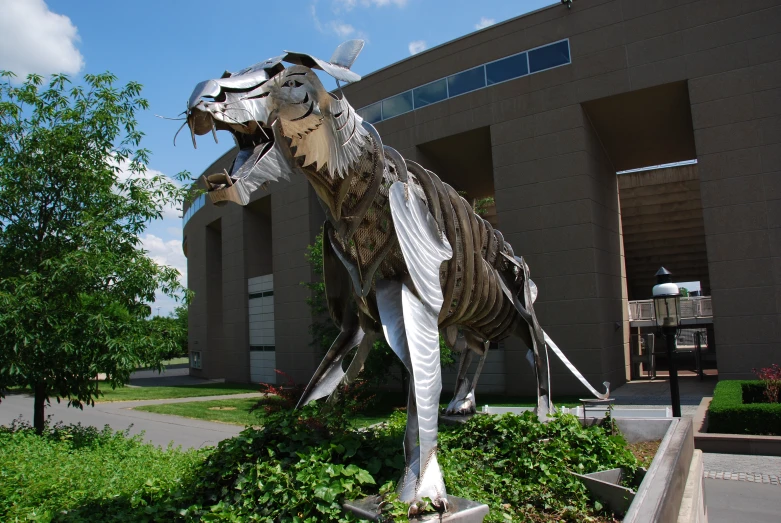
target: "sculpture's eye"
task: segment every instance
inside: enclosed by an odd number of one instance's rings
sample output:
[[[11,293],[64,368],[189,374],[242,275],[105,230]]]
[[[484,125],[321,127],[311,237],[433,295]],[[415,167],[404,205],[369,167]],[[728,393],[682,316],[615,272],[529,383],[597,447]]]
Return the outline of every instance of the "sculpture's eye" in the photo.
[[[285,87],[289,87],[293,88],[302,86],[303,85],[302,83],[295,80],[288,80],[284,85]]]

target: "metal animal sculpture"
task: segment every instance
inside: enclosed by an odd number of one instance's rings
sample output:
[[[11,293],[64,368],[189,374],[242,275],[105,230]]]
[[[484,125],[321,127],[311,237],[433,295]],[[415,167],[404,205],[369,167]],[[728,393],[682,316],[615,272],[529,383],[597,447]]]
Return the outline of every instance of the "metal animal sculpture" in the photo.
[[[290,52],[240,71],[198,84],[188,102],[187,121],[195,145],[195,136],[225,130],[231,132],[240,150],[230,172],[214,173],[204,178],[212,202],[248,203],[252,192],[267,183],[299,174],[311,183],[326,213],[323,253],[326,291],[330,314],[341,330],[305,391],[301,404],[331,395],[339,383],[355,380],[374,341],[382,334],[410,373],[410,385],[405,442],[406,467],[398,488],[401,499],[412,504],[428,496],[438,506],[446,503],[446,489],[437,459],[437,428],[441,378],[438,337],[441,332],[448,344],[461,352],[455,395],[447,409],[448,414],[463,414],[475,411],[475,389],[490,343],[515,334],[532,350],[537,384],[537,415],[544,419],[553,409],[549,393],[547,347],[564,357],[539,325],[532,305],[538,293],[523,259],[516,256],[499,231],[473,212],[469,204],[438,176],[383,144],[374,127],[363,121],[345,98],[326,91],[313,69],[322,69],[339,81],[354,81],[360,78],[349,69],[364,44],[361,40],[341,44],[328,62],[303,54]],[[481,358],[470,382],[467,372],[473,353]],[[353,348],[359,348],[345,373],[341,363]],[[566,363],[593,393],[600,396],[564,358]]]

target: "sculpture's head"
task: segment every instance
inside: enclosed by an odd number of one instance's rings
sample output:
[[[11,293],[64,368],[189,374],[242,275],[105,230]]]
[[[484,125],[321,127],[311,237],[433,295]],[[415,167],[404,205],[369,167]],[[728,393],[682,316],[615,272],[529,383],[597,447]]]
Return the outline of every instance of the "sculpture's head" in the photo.
[[[239,150],[230,172],[207,174],[204,180],[211,199],[215,203],[230,201],[246,205],[252,192],[265,183],[287,177],[300,167],[317,176],[343,176],[358,159],[367,136],[361,119],[347,101],[327,92],[312,68],[320,68],[341,81],[355,81],[361,78],[349,69],[363,46],[363,41],[353,40],[339,46],[329,62],[299,53],[290,53],[256,64],[237,73],[226,73],[220,78],[201,82],[195,88],[188,102],[187,121],[195,146],[195,136],[211,133],[224,130],[232,133]],[[295,64],[285,68],[282,61]]]

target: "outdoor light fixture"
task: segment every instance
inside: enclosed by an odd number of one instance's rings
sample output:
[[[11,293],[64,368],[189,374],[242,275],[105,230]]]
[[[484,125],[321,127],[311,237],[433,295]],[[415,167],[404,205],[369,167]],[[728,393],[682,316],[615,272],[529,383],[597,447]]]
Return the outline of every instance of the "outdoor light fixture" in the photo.
[[[672,274],[663,267],[656,273],[657,283],[652,292],[654,301],[656,323],[658,327],[669,327],[678,328],[680,321],[680,291],[677,285],[671,282]]]
[[[653,295],[656,324],[662,331],[666,339],[670,382],[672,408],[674,417],[681,417],[680,398],[677,370],[674,358],[676,340],[680,323],[680,291],[677,285],[672,282],[672,274],[662,266],[656,274],[657,284],[653,288]]]
[[[561,3],[567,6],[568,9],[571,9],[572,5],[572,0],[561,0]]]

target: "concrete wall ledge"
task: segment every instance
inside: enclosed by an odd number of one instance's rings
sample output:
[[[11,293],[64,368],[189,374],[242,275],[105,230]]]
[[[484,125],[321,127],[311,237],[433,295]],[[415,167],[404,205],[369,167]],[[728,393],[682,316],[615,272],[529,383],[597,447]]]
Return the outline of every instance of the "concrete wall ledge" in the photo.
[[[693,418],[695,447],[707,453],[742,454],[772,456],[781,456],[781,436],[771,436],[751,435],[707,433],[708,423],[707,412],[713,397],[704,397]]]
[[[679,521],[679,515],[684,515],[684,521],[703,521],[703,520],[687,519],[688,515],[698,511],[688,511],[682,506],[694,456],[693,430],[691,420],[684,418],[676,418],[669,420],[622,420],[621,430],[626,433],[629,427],[636,434],[645,432],[652,433],[657,432],[659,422],[664,421],[669,424],[656,455],[650,467],[638,489],[634,499],[624,519],[624,523],[663,523]],[[690,495],[687,505],[698,507],[701,503],[702,489],[689,486]],[[650,423],[655,425],[652,430],[647,431],[641,426]],[[690,478],[695,482],[702,483],[702,471],[697,478]],[[693,494],[699,499],[690,499]]]

